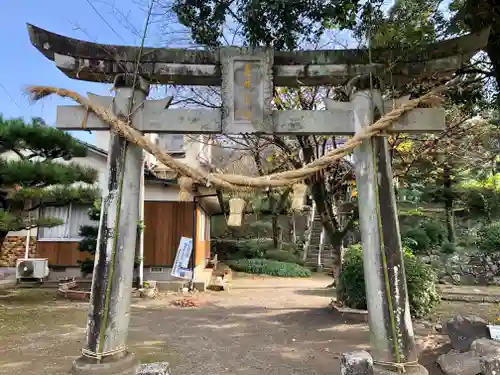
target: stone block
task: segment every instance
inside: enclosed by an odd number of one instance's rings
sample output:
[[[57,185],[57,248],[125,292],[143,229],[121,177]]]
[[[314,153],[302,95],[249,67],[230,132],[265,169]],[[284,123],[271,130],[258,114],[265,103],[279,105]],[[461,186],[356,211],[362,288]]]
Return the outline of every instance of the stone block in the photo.
[[[479,338],[490,338],[490,336],[486,321],[475,315],[464,316],[460,315],[456,315],[455,317],[447,321],[444,326],[445,332],[450,338],[452,347],[463,352],[469,351],[473,341]]]
[[[137,371],[137,375],[171,375],[170,367],[168,362],[156,362],[158,363],[154,363],[142,364],[140,365]]]
[[[160,292],[181,292],[184,287],[189,285],[189,282],[181,281],[157,281],[157,287]]]
[[[207,288],[206,282],[204,281],[194,281],[193,286],[195,290],[202,292],[206,292]]]
[[[158,296],[158,290],[155,286],[154,288],[148,287],[149,288],[140,289],[139,291],[139,295],[141,298],[145,298],[154,299]]]
[[[155,280],[146,280],[148,281],[144,281],[144,287],[151,288],[156,288],[157,286],[157,281]]]
[[[500,342],[485,338],[481,338],[475,340],[471,345],[471,350],[475,351],[478,356],[488,356],[497,354],[500,355]]]
[[[498,355],[493,355],[480,358],[480,366],[481,374],[484,375],[499,375],[500,373],[500,355],[496,354]]]
[[[373,375],[373,360],[371,356],[368,352],[364,351],[357,351],[353,352],[342,353],[341,357],[340,362],[341,375]]]
[[[437,362],[443,372],[447,375],[476,375],[481,373],[480,362],[480,357],[473,351],[470,351],[462,353],[453,353],[443,354],[438,357]]]

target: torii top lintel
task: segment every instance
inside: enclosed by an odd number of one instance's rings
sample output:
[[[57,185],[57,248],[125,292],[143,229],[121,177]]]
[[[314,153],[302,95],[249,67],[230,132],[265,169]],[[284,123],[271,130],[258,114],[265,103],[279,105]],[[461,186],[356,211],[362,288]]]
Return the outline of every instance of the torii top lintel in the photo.
[[[391,85],[399,86],[417,78],[438,74],[449,74],[455,71],[486,45],[489,33],[489,29],[464,36],[416,48],[372,49],[371,66],[366,49],[325,50],[307,51],[273,51],[273,78],[275,86],[288,86],[309,85],[314,86],[343,84],[351,77],[371,71],[383,76],[390,76]],[[108,83],[112,83],[116,74],[135,71],[135,64],[140,48],[132,46],[122,46],[94,43],[65,37],[28,24],[31,43],[69,77],[81,80]],[[196,50],[161,48],[143,48],[139,72],[152,83],[165,84],[216,86],[221,86],[221,56],[219,51]]]

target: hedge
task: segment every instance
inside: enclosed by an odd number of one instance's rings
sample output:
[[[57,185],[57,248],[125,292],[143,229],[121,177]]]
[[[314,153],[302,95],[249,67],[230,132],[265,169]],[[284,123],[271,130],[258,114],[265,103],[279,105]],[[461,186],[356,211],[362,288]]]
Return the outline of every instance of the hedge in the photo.
[[[227,263],[230,268],[236,271],[254,274],[261,274],[282,277],[311,277],[311,271],[307,268],[297,264],[264,259],[241,259],[229,261]]]

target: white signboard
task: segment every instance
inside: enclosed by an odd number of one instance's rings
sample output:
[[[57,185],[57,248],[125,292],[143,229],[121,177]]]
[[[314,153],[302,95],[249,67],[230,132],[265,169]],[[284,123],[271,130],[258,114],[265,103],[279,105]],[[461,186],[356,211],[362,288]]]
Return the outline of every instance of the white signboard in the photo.
[[[193,247],[193,242],[192,238],[181,237],[180,243],[177,252],[174,262],[172,271],[171,276],[184,279],[192,279],[192,271],[189,264],[190,259]]]

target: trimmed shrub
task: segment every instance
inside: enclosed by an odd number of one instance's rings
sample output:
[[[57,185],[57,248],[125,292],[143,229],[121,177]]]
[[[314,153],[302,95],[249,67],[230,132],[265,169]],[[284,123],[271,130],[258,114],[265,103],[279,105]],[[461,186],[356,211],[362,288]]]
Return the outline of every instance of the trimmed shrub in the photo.
[[[423,318],[433,311],[440,301],[440,298],[437,287],[437,278],[432,268],[413,255],[409,249],[405,249],[404,253],[405,271],[406,275],[410,309],[411,314],[415,318]],[[354,245],[347,249],[345,253],[340,278],[339,289],[337,294],[340,301],[349,307],[357,309],[366,309],[367,307],[363,267],[363,257],[362,250],[360,245]]]
[[[448,242],[444,242],[441,246],[440,251],[445,254],[452,254],[456,252],[456,248],[455,244]]]
[[[220,260],[254,258],[263,258],[268,250],[273,249],[273,244],[272,239],[266,239],[233,240],[216,240],[212,241],[213,252],[218,255]]]
[[[485,226],[478,231],[478,235],[477,244],[478,248],[486,253],[492,253],[500,251],[500,220],[499,222],[495,222]]]
[[[431,246],[431,240],[427,234],[424,228],[416,227],[418,228],[412,228],[407,231],[403,236],[405,244],[408,244],[411,249],[415,252],[417,252],[429,249]],[[413,240],[414,241],[410,241],[410,239]]]
[[[301,259],[299,257],[292,253],[288,251],[280,250],[270,250],[265,253],[265,258],[269,260],[276,260],[276,261],[292,263],[301,264],[303,263]]]
[[[429,239],[431,246],[441,246],[445,240],[445,236],[446,230],[442,223],[437,220],[427,220],[421,225],[426,234]]]
[[[235,254],[239,251],[236,240],[223,240],[211,239],[211,254],[217,254],[219,260],[226,260],[231,258]]]
[[[311,272],[309,269],[294,263],[282,262],[273,260],[261,259],[241,259],[239,260],[234,260],[226,262],[230,268],[236,271],[254,274],[262,274],[281,277],[311,277]]]

